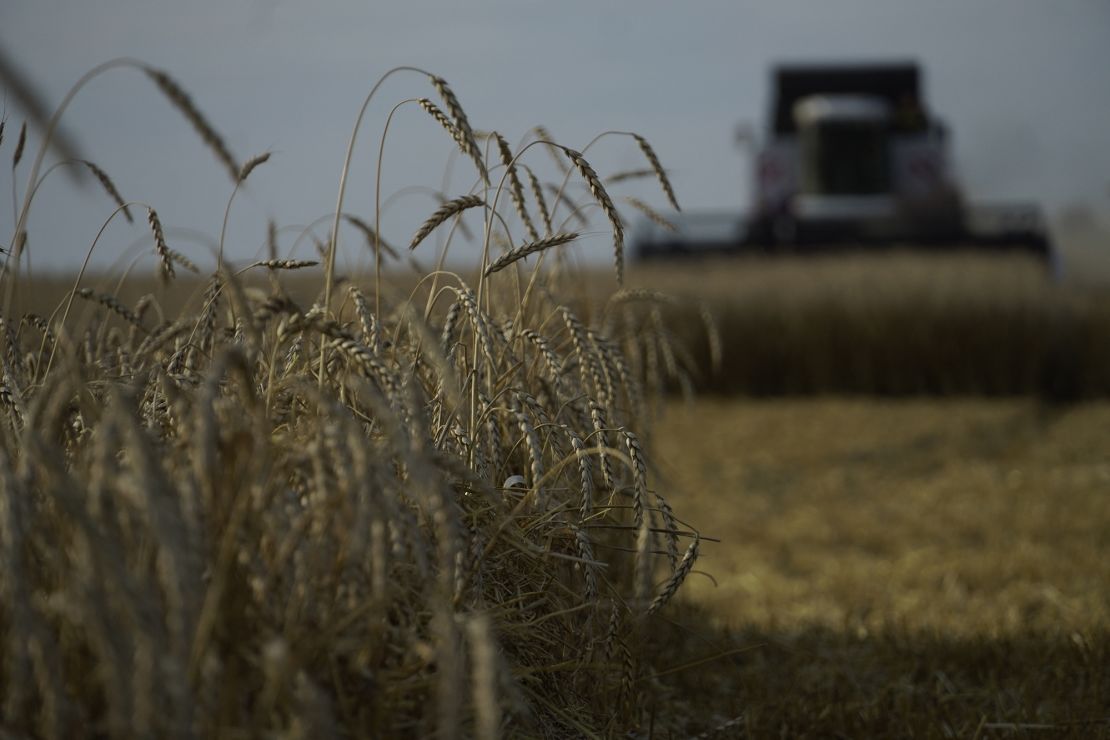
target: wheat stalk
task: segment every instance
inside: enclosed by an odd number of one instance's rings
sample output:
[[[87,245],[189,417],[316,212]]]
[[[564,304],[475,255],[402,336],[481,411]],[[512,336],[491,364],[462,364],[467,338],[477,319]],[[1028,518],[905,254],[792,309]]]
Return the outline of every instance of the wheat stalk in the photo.
[[[531,240],[535,241],[539,239],[539,235],[526,208],[523,187],[517,173],[513,155],[507,141],[498,132],[493,132],[493,137],[497,144],[502,164],[504,165],[509,182],[511,198],[518,214],[525,226]]]
[[[27,123],[24,121],[21,126],[16,145],[13,153],[12,164],[12,168],[13,170],[17,168],[22,158],[26,142]]]
[[[551,248],[572,242],[578,238],[579,234],[573,233],[561,233],[526,243],[505,253],[487,267],[485,274],[489,276],[530,255]]]
[[[113,295],[97,292],[87,288],[82,288],[75,293],[80,298],[96,302],[115,313],[129,323],[142,328],[142,323],[136,315],[129,309],[121,303]]]
[[[148,219],[155,241],[155,249],[160,259],[161,271],[161,276],[163,283],[167,283],[175,277],[175,272],[169,247],[167,246],[161,221],[153,208],[148,208]]]
[[[106,192],[113,200],[122,211],[126,219],[129,223],[133,223],[133,217],[127,204],[119,192],[114,183],[105,171],[89,160],[78,160],[89,169]]]
[[[234,182],[239,182],[242,170],[228,149],[223,139],[195,105],[190,97],[166,72],[149,67],[144,67],[144,72],[150,77],[165,96],[185,117],[193,126],[207,146],[212,150],[223,164]]]
[[[344,219],[362,233],[372,251],[376,251],[379,246],[394,260],[400,260],[398,252],[387,242],[381,237],[377,230],[372,227],[362,219],[350,214],[344,214]]]
[[[547,206],[542,187],[538,178],[530,168],[524,167],[529,176],[531,191],[538,207],[545,227],[545,233],[549,235],[552,233],[553,229],[550,212]]]
[[[659,594],[654,598],[647,611],[649,615],[657,612],[671,600],[693,568],[699,554],[700,538],[696,533],[693,540],[685,552],[681,560],[663,587]]]
[[[586,182],[591,193],[599,204],[609,220],[613,231],[614,257],[617,281],[619,285],[623,285],[624,271],[624,261],[623,252],[624,232],[622,223],[614,205],[597,174],[580,153],[572,149],[564,147],[565,152]]]
[[[648,141],[639,135],[633,133],[633,136],[648,161],[660,184],[671,206],[677,211],[681,210],[678,204],[671,184],[657,156]]]
[[[547,128],[542,125],[538,125],[532,128],[539,140],[546,143],[546,148],[559,171],[565,175],[569,171],[564,161],[559,155],[560,148],[555,139]]]
[[[273,270],[294,270],[317,266],[320,261],[312,260],[282,259],[268,259],[252,263],[251,267],[262,267]]]
[[[650,220],[666,230],[672,232],[677,232],[678,228],[674,223],[668,219],[647,203],[633,196],[623,196],[623,200],[647,216]]]
[[[272,155],[269,151],[252,158],[242,165],[237,178],[240,183],[246,180],[255,168],[268,161]]]
[[[444,103],[465,146],[464,150],[471,158],[482,177],[484,182],[489,183],[488,173],[481,154],[476,142],[474,132],[462,107],[454,93],[444,79],[437,76],[432,76],[431,81]]]
[[[656,170],[649,168],[637,169],[624,170],[608,175],[604,180],[606,184],[616,184],[630,180],[634,180],[646,178],[657,177]]]
[[[434,229],[451,217],[470,208],[484,205],[484,198],[474,195],[466,195],[447,201],[430,216],[420,227],[415,234],[409,246],[410,251],[415,249]]]

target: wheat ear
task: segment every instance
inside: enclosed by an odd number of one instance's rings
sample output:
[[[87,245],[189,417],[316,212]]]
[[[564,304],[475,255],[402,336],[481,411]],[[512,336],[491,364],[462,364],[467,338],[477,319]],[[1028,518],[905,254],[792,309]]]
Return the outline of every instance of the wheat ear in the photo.
[[[138,327],[142,328],[142,323],[138,317],[128,308],[121,303],[112,295],[103,293],[99,293],[87,288],[83,288],[75,292],[77,296],[83,299],[96,302],[115,313],[126,321]]]
[[[279,259],[268,259],[253,263],[250,267],[264,267],[273,270],[294,270],[301,269],[318,265],[319,261],[313,260]]]
[[[221,137],[198,109],[190,97],[166,72],[149,67],[144,67],[144,71],[154,82],[171,103],[182,113],[229,172],[231,179],[236,182],[240,180],[241,169]]]
[[[130,223],[134,222],[130,209],[126,202],[119,192],[114,183],[105,171],[92,162],[87,160],[78,160],[90,170],[106,192],[113,200],[122,211],[126,220]]]
[[[395,249],[383,239],[377,231],[362,219],[350,214],[344,214],[344,219],[362,233],[372,251],[376,251],[378,244],[393,260],[400,260],[399,255]]]
[[[250,159],[243,165],[238,174],[238,181],[241,182],[246,180],[255,168],[269,160],[271,156],[271,152],[266,152]]]
[[[416,232],[409,246],[410,251],[414,249],[438,226],[452,216],[470,208],[484,205],[484,198],[474,195],[466,195],[446,202],[427,219]]]
[[[669,602],[691,571],[699,554],[700,539],[696,533],[692,542],[688,547],[679,563],[659,594],[655,597],[647,611],[649,615],[656,612]]]
[[[485,273],[488,276],[503,269],[516,262],[532,254],[571,242],[578,238],[578,233],[561,233],[545,238],[526,243],[506,253],[489,265]]]
[[[605,183],[611,185],[630,180],[634,180],[653,177],[657,177],[655,170],[648,168],[623,170],[607,176],[604,180]]]
[[[618,284],[623,285],[624,269],[623,247],[624,237],[624,232],[622,223],[614,205],[597,174],[585,159],[580,152],[564,147],[564,151],[575,166],[589,187],[591,193],[609,219],[613,232],[614,256],[616,273]]]
[[[529,176],[531,189],[538,208],[539,208],[547,234],[551,234],[553,230],[551,218],[540,182],[532,170],[526,166],[523,166]]]
[[[671,184],[656,154],[650,144],[641,135],[633,134],[634,138],[650,164],[669,202],[676,211],[681,210],[678,204]]]
[[[22,158],[24,152],[26,141],[26,137],[27,125],[25,120],[21,126],[13,156],[12,163],[12,170],[16,169]]]
[[[528,232],[530,239],[534,241],[539,239],[539,235],[527,210],[524,198],[523,186],[518,176],[512,152],[507,142],[500,133],[494,132],[493,135],[497,144],[502,163],[505,167],[510,187],[510,194],[515,207]]]
[[[635,197],[629,196],[624,196],[623,200],[647,216],[650,220],[666,230],[672,232],[676,232],[678,228],[675,223],[668,219],[647,203]]]
[[[477,145],[474,132],[471,127],[466,115],[454,93],[444,79],[437,76],[432,76],[431,81],[444,103],[465,146],[464,151],[472,158],[485,183],[489,182],[488,172],[483,161],[481,153]]]
[[[169,247],[167,246],[161,221],[153,208],[148,208],[148,219],[155,241],[155,248],[160,260],[161,269],[160,271],[163,282],[167,283],[176,276]]]

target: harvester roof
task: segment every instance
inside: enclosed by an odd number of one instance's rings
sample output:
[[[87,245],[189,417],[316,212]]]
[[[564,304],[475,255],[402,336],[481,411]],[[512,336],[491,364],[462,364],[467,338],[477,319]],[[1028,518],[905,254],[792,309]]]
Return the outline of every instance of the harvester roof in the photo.
[[[837,95],[868,96],[886,101],[892,110],[909,101],[916,105],[921,105],[921,77],[918,65],[913,61],[890,63],[811,64],[789,64],[776,67],[773,72],[775,97],[771,111],[771,128],[775,135],[791,134],[795,132],[794,106],[799,100],[816,95]]]

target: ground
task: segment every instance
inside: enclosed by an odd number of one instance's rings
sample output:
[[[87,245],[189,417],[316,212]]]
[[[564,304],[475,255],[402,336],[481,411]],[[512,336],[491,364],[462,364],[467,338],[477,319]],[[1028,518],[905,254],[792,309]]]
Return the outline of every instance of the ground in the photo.
[[[1110,404],[1052,407],[1032,400],[786,400],[750,401],[710,398],[669,407],[655,431],[661,482],[678,514],[710,538],[685,593],[691,609],[706,610],[724,632],[706,636],[680,613],[671,625],[702,645],[702,656],[731,652],[689,671],[686,688],[703,690],[709,711],[722,720],[744,716],[723,738],[746,729],[755,736],[896,736],[941,737],[1108,736],[1110,730],[1110,468]]]

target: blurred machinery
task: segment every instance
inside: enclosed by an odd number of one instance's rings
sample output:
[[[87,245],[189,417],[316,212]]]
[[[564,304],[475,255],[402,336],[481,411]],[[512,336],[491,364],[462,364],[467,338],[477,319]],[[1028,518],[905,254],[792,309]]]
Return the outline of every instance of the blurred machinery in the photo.
[[[931,114],[923,99],[919,65],[906,62],[889,64],[787,65],[775,68],[766,137],[754,155],[753,202],[748,218],[703,213],[680,217],[674,232],[646,222],[632,235],[633,252],[642,259],[709,253],[808,253],[896,249],[1021,251],[1054,265],[1056,258],[1038,207],[1030,205],[970,205],[965,202],[950,165],[947,131],[943,122]]]

